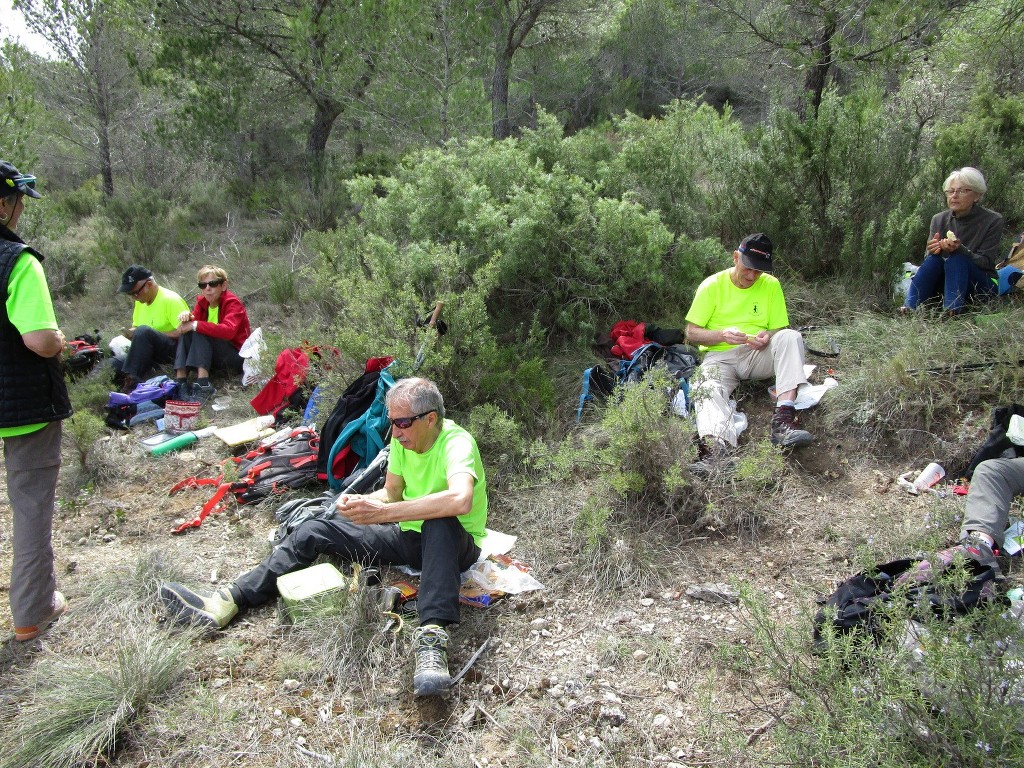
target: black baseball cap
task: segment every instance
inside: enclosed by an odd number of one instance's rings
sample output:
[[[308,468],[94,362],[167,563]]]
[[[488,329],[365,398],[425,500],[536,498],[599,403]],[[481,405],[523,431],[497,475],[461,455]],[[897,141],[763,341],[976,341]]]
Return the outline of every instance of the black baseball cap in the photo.
[[[32,198],[38,199],[43,196],[35,189],[36,177],[29,174],[23,174],[10,162],[0,159],[0,196],[6,197],[16,190]]]
[[[742,240],[738,248],[741,255],[741,261],[747,268],[765,272],[772,272],[772,262],[773,244],[765,233],[756,233],[747,236]]]
[[[140,265],[132,265],[123,273],[120,286],[117,292],[126,293],[133,291],[136,283],[152,278],[153,274],[150,270]]]

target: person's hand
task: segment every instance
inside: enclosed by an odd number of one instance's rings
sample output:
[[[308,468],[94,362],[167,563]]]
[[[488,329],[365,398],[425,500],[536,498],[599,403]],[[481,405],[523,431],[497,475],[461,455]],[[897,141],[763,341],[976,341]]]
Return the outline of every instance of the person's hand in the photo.
[[[946,254],[954,252],[960,247],[961,242],[957,237],[951,238],[941,239],[940,244],[941,251]]]
[[[179,325],[192,322],[193,318],[191,312],[186,310],[179,314],[178,319]]]
[[[941,254],[943,250],[942,245],[942,240],[940,237],[939,233],[935,233],[928,242],[926,247],[928,252],[933,255],[937,255]]]
[[[380,522],[379,516],[386,503],[377,497],[354,494],[350,495],[346,494],[338,498],[335,505],[338,512],[354,523],[364,525]]]
[[[747,344],[750,338],[747,334],[735,328],[728,328],[723,331],[723,342],[726,343],[736,345],[742,345]]]
[[[62,330],[58,328],[55,332],[60,344],[60,351],[56,354],[61,354],[66,346],[66,338]]]
[[[747,346],[752,349],[759,351],[764,349],[769,345],[771,338],[771,334],[766,330],[762,330],[755,336],[748,337]]]

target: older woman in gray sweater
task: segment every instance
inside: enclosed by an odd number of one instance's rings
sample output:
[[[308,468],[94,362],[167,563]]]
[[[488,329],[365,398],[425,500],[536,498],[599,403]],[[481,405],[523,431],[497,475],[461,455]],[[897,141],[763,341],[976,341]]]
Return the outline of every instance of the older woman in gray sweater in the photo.
[[[965,167],[952,172],[943,183],[948,209],[935,215],[931,221],[925,259],[911,283],[901,312],[905,313],[918,307],[921,302],[942,296],[944,310],[950,314],[959,314],[971,298],[993,296],[997,293],[995,265],[999,257],[999,247],[1003,232],[1003,216],[980,205],[980,201],[987,189],[984,175],[974,167]]]

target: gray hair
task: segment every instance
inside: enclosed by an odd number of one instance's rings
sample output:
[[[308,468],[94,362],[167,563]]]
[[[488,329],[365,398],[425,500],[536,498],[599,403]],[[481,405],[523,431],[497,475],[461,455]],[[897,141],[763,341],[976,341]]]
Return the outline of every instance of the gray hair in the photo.
[[[987,192],[987,185],[983,174],[976,168],[967,166],[953,171],[945,180],[942,187],[944,192],[948,191],[950,187],[953,183],[958,181],[968,188],[982,196]]]
[[[445,417],[445,409],[442,395],[434,382],[424,378],[406,378],[398,381],[387,393],[385,403],[390,413],[392,403],[400,402],[408,405],[415,415],[432,411],[436,412],[442,421]]]

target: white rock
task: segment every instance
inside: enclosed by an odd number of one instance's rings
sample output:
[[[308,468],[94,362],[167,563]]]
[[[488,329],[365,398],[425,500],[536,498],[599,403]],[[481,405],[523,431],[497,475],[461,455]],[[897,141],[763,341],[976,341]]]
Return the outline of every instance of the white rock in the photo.
[[[669,717],[662,713],[660,713],[653,718],[652,724],[654,728],[659,729],[665,728],[671,725],[671,721]]]

